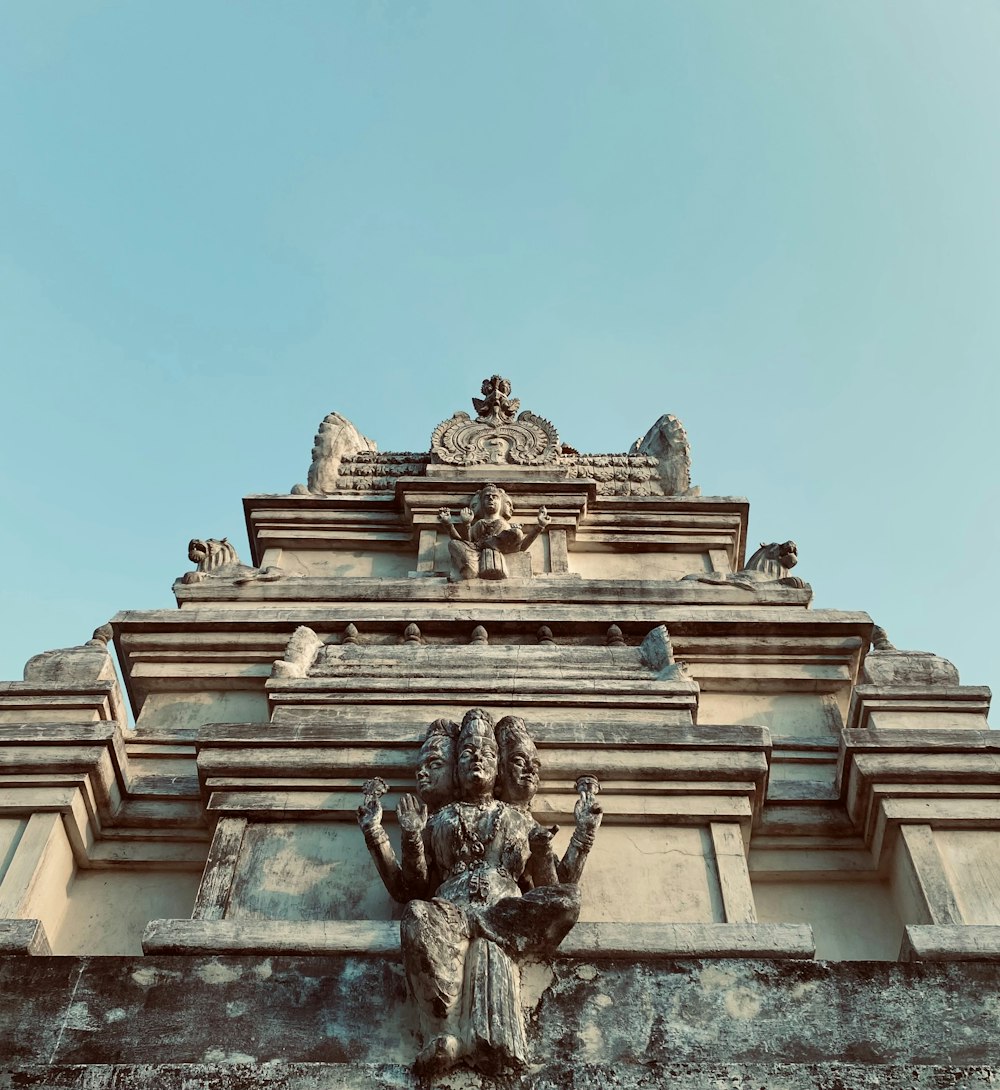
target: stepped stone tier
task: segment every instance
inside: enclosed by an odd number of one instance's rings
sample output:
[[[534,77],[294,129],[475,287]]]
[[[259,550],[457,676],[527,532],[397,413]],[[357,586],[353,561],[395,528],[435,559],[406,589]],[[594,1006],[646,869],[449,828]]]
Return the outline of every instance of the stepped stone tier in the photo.
[[[0,1087],[172,1088],[537,1087],[990,1087],[1000,1079],[1000,735],[988,727],[989,689],[962,684],[952,663],[926,651],[899,651],[865,613],[813,608],[789,525],[766,528],[775,540],[747,550],[748,501],[702,495],[691,483],[688,439],[678,419],[664,414],[626,454],[585,455],[567,446],[547,417],[520,408],[505,377],[488,377],[471,407],[433,427],[428,453],[385,453],[336,412],[321,422],[306,485],[244,499],[249,552],[222,537],[191,540],[188,569],[173,584],[178,609],[120,612],[81,646],[37,654],[0,697]]]

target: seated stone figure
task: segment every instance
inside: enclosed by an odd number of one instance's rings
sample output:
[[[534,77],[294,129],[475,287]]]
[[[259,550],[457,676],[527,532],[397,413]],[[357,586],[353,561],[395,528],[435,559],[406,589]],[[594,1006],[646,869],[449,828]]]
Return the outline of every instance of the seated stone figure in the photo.
[[[414,1066],[423,1075],[442,1073],[463,1060],[487,1073],[522,1066],[527,1061],[524,1025],[519,1003],[520,972],[513,958],[523,953],[552,951],[577,920],[580,904],[577,886],[559,882],[549,831],[541,828],[523,806],[496,799],[493,793],[498,774],[498,749],[493,720],[483,709],[473,709],[465,715],[457,739],[454,782],[458,797],[428,816],[425,802],[406,796],[396,810],[402,830],[403,860],[400,883],[393,882],[389,892],[409,900],[401,921],[403,960],[409,987],[419,1009],[425,1042]]]
[[[508,578],[508,569],[503,555],[526,550],[551,521],[544,507],[539,508],[536,525],[525,531],[518,525],[510,521],[513,511],[513,504],[505,490],[493,484],[488,484],[473,496],[470,506],[461,510],[459,524],[453,524],[450,511],[445,507],[440,510],[438,520],[450,534],[449,551],[458,580]]]

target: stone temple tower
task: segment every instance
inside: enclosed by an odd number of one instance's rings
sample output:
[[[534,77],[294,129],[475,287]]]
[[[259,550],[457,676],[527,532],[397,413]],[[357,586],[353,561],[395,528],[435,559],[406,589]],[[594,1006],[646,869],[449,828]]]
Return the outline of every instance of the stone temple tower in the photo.
[[[210,536],[190,542],[191,569],[174,582],[177,610],[121,611],[84,645],[35,655],[21,680],[0,685],[0,1087],[160,1088],[547,1087],[986,1087],[1000,1080],[1000,735],[988,728],[989,689],[962,684],[953,664],[929,652],[898,650],[866,613],[814,609],[791,539],[747,547],[747,500],[704,496],[691,483],[688,439],[679,420],[664,414],[626,454],[582,454],[565,445],[550,420],[520,407],[506,378],[490,376],[470,405],[433,428],[427,453],[384,452],[336,412],[320,423],[307,482],[288,493],[244,498],[250,553]],[[120,690],[110,652],[113,639],[127,695]]]

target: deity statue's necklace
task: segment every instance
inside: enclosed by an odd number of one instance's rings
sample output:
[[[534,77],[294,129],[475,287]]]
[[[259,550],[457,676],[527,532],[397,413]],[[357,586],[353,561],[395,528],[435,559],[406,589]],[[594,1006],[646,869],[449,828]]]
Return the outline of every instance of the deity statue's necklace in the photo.
[[[500,816],[505,804],[495,800],[487,799],[477,803],[459,802],[457,808],[459,833],[462,843],[468,846],[472,854],[477,860],[483,858],[487,843],[491,843],[495,837]],[[495,806],[489,817],[487,828],[483,836],[481,836],[475,823],[475,816],[484,812],[491,803]],[[470,822],[470,809],[473,814]]]

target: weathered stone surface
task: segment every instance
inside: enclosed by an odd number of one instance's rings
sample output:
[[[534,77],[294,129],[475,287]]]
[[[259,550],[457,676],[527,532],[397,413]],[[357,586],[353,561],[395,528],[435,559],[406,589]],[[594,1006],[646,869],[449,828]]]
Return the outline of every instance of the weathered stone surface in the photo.
[[[996,1030],[1000,969],[995,963],[915,964],[732,961],[588,962],[557,960],[527,973],[521,999],[527,1010],[529,1059],[539,1086],[563,1084],[568,1069],[584,1072],[591,1066],[637,1065],[653,1083],[678,1065],[738,1066],[783,1064],[791,1077],[806,1077],[811,1065],[848,1064],[854,1072],[882,1071],[882,1065],[997,1067],[1000,1051]],[[202,1064],[237,1063],[410,1064],[417,1047],[412,1026],[405,1021],[404,984],[399,966],[374,958],[151,957],[114,959],[32,958],[0,960],[0,1063],[6,1068],[45,1061],[54,1064]]]
[[[642,439],[637,440],[629,452],[630,455],[646,455],[655,460],[660,484],[664,495],[685,494],[691,490],[690,468],[691,464],[689,443],[684,427],[674,415],[665,414],[656,421]]]
[[[558,956],[595,961],[620,960],[661,960],[665,958],[812,958],[816,948],[809,926],[792,924],[726,923],[590,923],[580,922],[559,945]],[[349,954],[398,958],[401,952],[398,922],[265,921],[230,919],[166,920],[151,920],[143,937],[143,948],[149,954]]]
[[[39,919],[0,919],[0,955],[21,955],[42,956],[51,954],[51,948],[43,925]]]
[[[321,423],[314,442],[307,489],[299,485],[293,490],[321,494],[331,492],[337,488],[341,464],[345,459],[363,452],[372,454],[377,448],[373,441],[361,435],[351,422],[336,412],[330,412]]]
[[[26,663],[23,673],[24,682],[38,686],[78,685],[115,679],[114,668],[107,647],[112,634],[111,626],[107,625],[94,631],[92,638],[82,645],[69,648],[46,651],[34,656]]]
[[[960,682],[958,670],[949,660],[930,652],[920,651],[901,651],[892,646],[884,635],[884,630],[876,627],[875,632],[882,634],[865,659],[859,681],[864,684],[879,686],[901,686],[912,689],[924,686],[958,686]]]
[[[871,1066],[855,1063],[787,1064],[780,1063],[736,1064],[702,1063],[598,1064],[552,1064],[518,1077],[513,1084],[524,1090],[644,1090],[667,1086],[675,1090],[763,1090],[953,1090],[990,1090],[997,1084],[998,1068],[990,1063],[976,1066],[889,1064]],[[354,1065],[285,1063],[274,1065],[208,1063],[178,1064],[57,1066],[41,1068],[19,1066],[0,1070],[0,1090],[203,1090],[420,1090],[428,1084],[401,1065],[376,1064]],[[509,1078],[494,1079],[463,1072],[434,1081],[443,1090],[469,1090],[482,1086],[505,1090],[512,1085]]]

